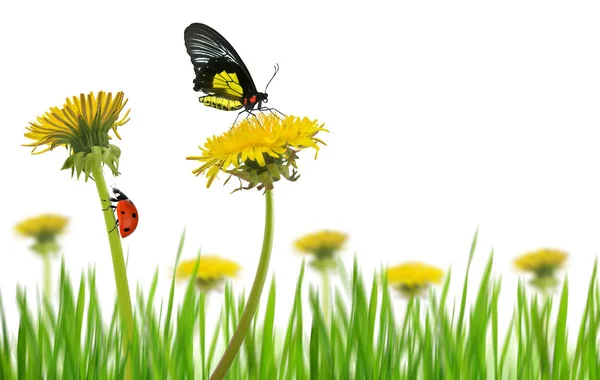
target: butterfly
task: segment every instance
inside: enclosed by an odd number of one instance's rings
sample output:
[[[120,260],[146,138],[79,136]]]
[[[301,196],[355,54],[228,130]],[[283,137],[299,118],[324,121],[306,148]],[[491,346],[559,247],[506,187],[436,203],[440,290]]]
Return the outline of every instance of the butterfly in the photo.
[[[230,43],[220,34],[209,26],[199,23],[193,23],[185,29],[184,34],[185,46],[193,64],[196,75],[194,82],[194,90],[208,94],[199,98],[200,102],[206,106],[212,107],[217,109],[230,111],[242,109],[251,114],[255,108],[259,110],[271,110],[262,105],[268,102],[268,93],[257,91],[253,80],[245,64]],[[277,72],[279,67],[275,67],[275,73],[267,85],[267,87]]]

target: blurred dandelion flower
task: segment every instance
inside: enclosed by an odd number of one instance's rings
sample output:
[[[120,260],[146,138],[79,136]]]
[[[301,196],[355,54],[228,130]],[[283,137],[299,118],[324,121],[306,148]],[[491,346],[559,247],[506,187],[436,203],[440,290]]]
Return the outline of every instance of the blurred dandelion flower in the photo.
[[[195,274],[193,272],[196,267],[197,259],[193,259],[181,261],[178,265],[175,272],[175,277],[180,280],[186,280],[195,275],[195,283],[199,289],[207,291],[219,288],[224,281],[228,278],[235,278],[241,268],[236,262],[213,255],[201,255],[199,265]]]
[[[556,287],[559,282],[554,273],[559,269],[563,268],[568,257],[568,253],[561,250],[549,248],[544,248],[525,253],[519,256],[513,261],[516,268],[522,271],[531,273],[535,276],[529,281],[531,285],[543,291]]]
[[[313,259],[308,265],[317,270],[321,276],[322,284],[321,288],[324,318],[327,323],[329,322],[331,309],[330,302],[331,285],[329,279],[329,271],[337,267],[337,262],[335,259],[335,254],[342,250],[348,239],[348,235],[339,231],[327,230],[323,230],[308,234],[301,237],[294,242],[295,248],[303,253],[313,255]]]
[[[15,229],[18,234],[24,237],[34,238],[34,244],[29,248],[42,259],[43,263],[42,284],[45,295],[50,298],[52,292],[52,270],[51,255],[56,254],[60,251],[60,247],[57,241],[57,237],[65,232],[69,219],[61,215],[55,214],[41,214],[21,221],[15,225]]]
[[[57,236],[61,235],[65,230],[69,222],[69,218],[56,214],[42,214],[23,220],[15,225],[15,229],[17,233],[24,237],[30,237],[35,239],[35,243],[30,247],[36,254],[44,255],[51,253],[56,253],[61,249],[56,241]]]
[[[295,241],[294,245],[296,249],[303,253],[314,255],[314,259],[310,264],[311,266],[319,268],[335,266],[334,254],[344,249],[343,248],[348,239],[348,235],[344,233],[332,230],[323,230],[305,235]]]
[[[208,139],[204,146],[199,148],[203,153],[199,156],[189,156],[187,160],[198,160],[203,164],[192,172],[197,175],[205,174],[208,179],[207,188],[211,185],[221,171],[248,183],[247,187],[240,186],[238,190],[255,188],[269,190],[273,189],[273,184],[282,177],[293,182],[299,177],[296,162],[298,151],[307,148],[312,148],[316,151],[315,159],[320,148],[317,143],[325,145],[323,141],[315,137],[319,131],[328,131],[315,120],[290,116],[282,118],[271,114],[261,114],[257,117],[249,117],[239,122],[228,131],[219,136],[214,136]]]
[[[117,128],[129,121],[128,110],[122,118],[120,114],[127,102],[122,91],[113,97],[112,93],[106,93],[101,91],[97,95],[93,93],[68,98],[62,108],[53,107],[28,126],[24,137],[35,141],[23,146],[33,147],[33,154],[40,154],[59,146],[64,146],[70,151],[70,155],[65,162],[62,169],[72,169],[72,176],[76,170],[78,179],[82,171],[86,175],[85,180],[89,177],[92,167],[98,162],[106,164],[112,171],[114,175],[118,175],[118,163],[121,152],[119,148],[109,143],[109,131],[113,131],[116,137],[120,139]],[[36,149],[46,146],[42,151]]]
[[[431,285],[441,283],[445,273],[437,267],[419,262],[408,262],[392,267],[388,268],[387,273],[388,284],[397,290],[404,296],[408,298],[420,295],[424,295]]]

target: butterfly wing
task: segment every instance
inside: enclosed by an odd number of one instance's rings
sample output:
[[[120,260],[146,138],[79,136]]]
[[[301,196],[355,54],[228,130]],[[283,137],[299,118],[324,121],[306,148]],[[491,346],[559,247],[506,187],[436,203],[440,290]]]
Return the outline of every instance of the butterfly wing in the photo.
[[[256,87],[244,63],[235,50],[227,40],[216,31],[206,25],[199,23],[194,23],[187,27],[184,33],[184,39],[187,51],[193,64],[196,75],[194,90],[234,100],[240,100],[244,98],[250,93],[256,93]]]

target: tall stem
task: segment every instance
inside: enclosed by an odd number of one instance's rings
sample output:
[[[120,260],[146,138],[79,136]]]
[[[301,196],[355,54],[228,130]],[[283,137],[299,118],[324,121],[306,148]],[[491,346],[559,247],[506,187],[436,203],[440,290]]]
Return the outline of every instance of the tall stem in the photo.
[[[237,327],[223,355],[209,380],[220,380],[224,379],[236,356],[249,328],[257,309],[267,275],[270,259],[272,247],[274,221],[273,210],[273,199],[272,190],[267,190],[265,196],[266,203],[265,224],[262,249],[261,255],[253,284],[245,307]]]
[[[48,300],[50,300],[52,296],[52,269],[51,254],[47,253],[42,255],[43,265],[43,290],[45,295]]]
[[[331,288],[330,290],[329,272],[329,268],[324,268],[320,270],[322,277],[322,289],[323,309],[324,319],[325,323],[329,323],[330,313],[330,305],[331,303],[330,298]]]
[[[111,251],[119,311],[124,332],[123,337],[123,346],[124,352],[128,355],[125,370],[125,379],[132,379],[132,370],[129,352],[131,343],[133,339],[133,317],[130,293],[122,247],[118,229],[114,229],[116,221],[112,209],[108,208],[103,213]],[[108,190],[100,163],[96,163],[93,167],[92,172],[93,176],[98,192],[102,209],[106,209],[110,205],[109,198],[110,198]]]

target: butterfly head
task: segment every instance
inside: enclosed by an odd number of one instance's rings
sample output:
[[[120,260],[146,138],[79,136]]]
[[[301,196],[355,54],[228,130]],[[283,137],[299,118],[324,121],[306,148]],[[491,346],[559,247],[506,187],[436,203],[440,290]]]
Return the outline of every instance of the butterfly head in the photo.
[[[267,103],[268,101],[268,95],[265,93],[257,92],[244,99],[243,103],[246,109],[246,110],[250,111],[256,107],[260,110],[262,107],[262,103]]]
[[[259,93],[261,92],[257,93],[257,101],[259,105],[259,107],[261,103],[268,103],[268,94],[266,93]]]

